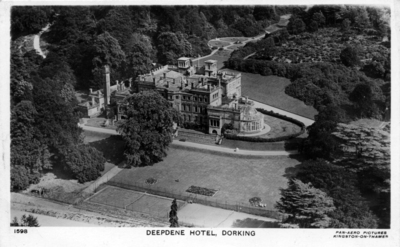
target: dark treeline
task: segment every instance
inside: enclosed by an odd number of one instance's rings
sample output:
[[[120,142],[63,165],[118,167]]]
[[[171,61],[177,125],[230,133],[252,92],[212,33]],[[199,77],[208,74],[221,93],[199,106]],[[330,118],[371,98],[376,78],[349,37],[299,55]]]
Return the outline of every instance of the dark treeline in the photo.
[[[36,33],[48,23],[52,23],[50,31],[42,36],[49,44],[48,49],[50,53],[54,53],[72,69],[76,78],[78,88],[100,87],[99,68],[103,63],[110,63],[112,70],[112,81],[133,77],[150,69],[152,63],[175,63],[176,58],[183,56],[191,57],[209,54],[211,51],[207,44],[208,40],[216,37],[239,36],[253,36],[257,35],[270,24],[279,20],[279,15],[293,12],[299,12],[302,7],[270,6],[128,6],[93,6],[49,7],[14,7],[12,11],[12,35],[14,39],[27,33]]]

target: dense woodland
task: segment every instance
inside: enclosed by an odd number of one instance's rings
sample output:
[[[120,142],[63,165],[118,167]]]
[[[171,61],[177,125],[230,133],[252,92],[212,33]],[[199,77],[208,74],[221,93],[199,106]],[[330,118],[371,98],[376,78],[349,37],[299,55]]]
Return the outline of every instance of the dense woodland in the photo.
[[[341,52],[339,63],[325,62],[289,64],[268,60],[277,53],[279,46],[306,33],[311,34],[325,28],[337,28],[344,40],[366,32],[380,37],[389,36],[389,41],[381,45],[390,47],[390,28],[387,24],[387,11],[361,7],[315,6],[305,12],[305,7],[265,6],[167,6],[93,6],[89,7],[16,7],[12,9],[11,33],[14,41],[24,35],[37,33],[50,22],[50,30],[41,37],[48,43],[46,60],[34,52],[21,53],[17,48],[11,52],[11,190],[22,190],[39,180],[42,173],[56,165],[63,167],[81,182],[96,179],[104,168],[104,159],[101,153],[94,148],[83,143],[84,136],[78,126],[79,114],[76,109],[75,89],[99,88],[102,84],[99,75],[101,66],[106,63],[112,67],[112,81],[125,79],[146,71],[155,63],[173,63],[177,57],[205,55],[211,52],[207,40],[217,37],[238,36],[255,36],[268,26],[279,21],[279,15],[292,14],[288,27],[277,34],[256,42],[252,42],[232,53],[225,66],[232,69],[264,75],[275,75],[289,78],[292,82],[286,89],[286,93],[315,107],[319,112],[313,125],[308,128],[308,136],[300,146],[299,150],[306,159],[282,196],[278,209],[290,216],[283,227],[390,228],[390,163],[383,168],[356,156],[351,159],[337,159],[339,142],[332,133],[341,131],[337,124],[360,118],[371,118],[382,119],[386,108],[390,106],[390,52],[384,56],[377,52],[369,64],[360,64],[357,51],[354,47],[348,47]],[[311,208],[299,208],[299,195],[317,198]],[[375,205],[369,207],[364,198],[367,193],[377,198]],[[254,52],[258,54],[257,59],[242,59]],[[354,160],[359,161],[355,167]]]

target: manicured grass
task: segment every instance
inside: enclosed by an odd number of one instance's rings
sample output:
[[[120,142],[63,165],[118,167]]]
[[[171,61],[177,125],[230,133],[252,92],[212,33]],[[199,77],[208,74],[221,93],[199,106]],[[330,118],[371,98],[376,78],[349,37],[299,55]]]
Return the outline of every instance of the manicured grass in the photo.
[[[249,98],[253,99],[259,102],[263,103],[306,117],[313,119],[318,112],[311,106],[306,105],[301,101],[290,96],[285,93],[285,87],[290,84],[290,80],[282,77],[272,76],[264,76],[257,74],[248,73],[244,72],[240,72],[242,75],[242,95],[249,96]],[[238,74],[238,71],[228,69],[224,69],[224,70],[233,72]]]
[[[226,46],[230,44],[229,42],[222,41],[218,41],[214,40],[213,41],[209,41],[209,44],[212,48],[212,46],[216,46],[220,47],[222,46]]]
[[[244,44],[235,44],[231,46],[226,49],[235,50],[239,48],[244,46]]]
[[[211,56],[204,58],[203,57],[200,61],[200,66],[203,66],[205,61],[210,60],[217,60],[217,68],[220,69],[224,66],[224,64],[223,62],[228,60],[231,52],[233,51],[231,50],[228,49],[228,50],[219,51],[214,54]],[[196,61],[193,63],[197,65],[198,62]]]
[[[287,121],[267,115],[264,115],[264,120],[265,124],[268,124],[271,128],[271,130],[267,133],[263,135],[258,136],[264,138],[272,138],[290,135],[290,134],[294,134],[300,132],[301,130],[300,126],[294,124],[288,121]]]
[[[244,203],[249,205],[249,199],[256,196],[261,198],[263,203],[267,203],[268,208],[272,209],[274,204],[280,197],[280,188],[286,188],[288,180],[287,176],[300,161],[289,157],[245,158],[220,155],[206,154],[200,152],[172,147],[168,150],[168,155],[163,161],[152,166],[127,169],[123,170],[110,180],[119,183],[132,184],[139,183],[145,186],[144,180],[150,177],[157,179],[157,187],[172,193],[178,193],[188,197],[193,195],[185,191],[192,185],[212,189],[219,190],[212,198],[198,195],[196,197],[217,200],[222,203],[226,201],[233,204],[238,203]],[[147,185],[150,189],[152,185]]]
[[[221,38],[219,39],[225,41],[229,42],[244,41],[249,39],[251,37],[223,37],[225,38]]]
[[[267,28],[264,30],[271,33],[275,31],[282,29],[278,27],[277,24],[272,24],[274,25],[271,25]]]
[[[128,205],[137,200],[142,196],[142,194],[137,192],[121,189],[113,187],[108,187],[102,191],[89,199],[90,202],[98,203],[116,207],[123,208]]]

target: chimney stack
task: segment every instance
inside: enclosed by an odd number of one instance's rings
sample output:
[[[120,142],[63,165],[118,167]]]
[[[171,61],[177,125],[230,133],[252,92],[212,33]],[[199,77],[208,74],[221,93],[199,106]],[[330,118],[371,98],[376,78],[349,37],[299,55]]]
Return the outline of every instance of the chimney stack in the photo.
[[[108,65],[105,65],[104,68],[104,77],[105,81],[104,86],[104,102],[105,108],[109,103],[110,105],[110,70]]]
[[[191,88],[194,89],[194,83],[192,81],[191,86]]]
[[[207,88],[208,89],[206,90],[211,91],[210,85],[208,83]]]
[[[90,92],[91,95],[93,93],[92,88],[89,88]]]

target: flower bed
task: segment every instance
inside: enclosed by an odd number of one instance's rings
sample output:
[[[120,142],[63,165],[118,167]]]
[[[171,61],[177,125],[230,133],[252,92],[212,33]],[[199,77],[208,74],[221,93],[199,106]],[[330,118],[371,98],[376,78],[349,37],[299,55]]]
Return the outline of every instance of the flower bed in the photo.
[[[152,178],[148,178],[147,180],[146,178],[146,183],[148,184],[152,184],[150,185],[157,183],[157,179]]]
[[[218,191],[216,190],[211,189],[195,186],[191,185],[193,186],[188,187],[190,188],[185,191],[187,192],[201,195],[208,196],[212,196]]]

